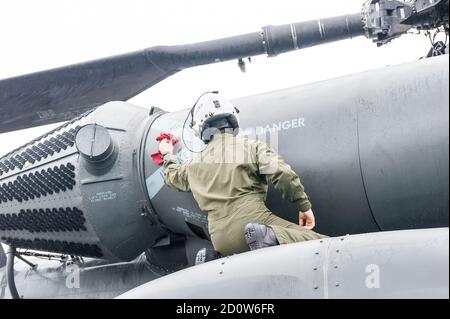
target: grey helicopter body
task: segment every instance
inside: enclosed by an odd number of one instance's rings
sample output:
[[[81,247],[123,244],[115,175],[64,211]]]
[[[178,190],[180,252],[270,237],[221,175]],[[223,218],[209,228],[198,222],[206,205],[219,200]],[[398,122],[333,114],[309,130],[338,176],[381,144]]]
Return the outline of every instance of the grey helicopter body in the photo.
[[[277,150],[306,183],[318,220],[317,231],[334,237],[328,239],[276,247],[232,256],[196,265],[196,253],[202,249],[213,250],[209,240],[207,216],[201,212],[190,193],[180,193],[165,186],[161,167],[153,163],[150,156],[157,148],[156,136],[163,130],[182,137],[189,110],[169,113],[155,107],[149,110],[123,102],[174,73],[193,66],[249,57],[265,53],[270,56],[319,44],[365,35],[382,45],[413,27],[425,30],[443,27],[448,33],[448,1],[406,3],[380,0],[368,2],[361,14],[263,28],[262,32],[183,46],[150,48],[143,51],[0,81],[0,133],[54,122],[70,120],[58,128],[5,155],[0,160],[0,240],[11,248],[6,255],[0,248],[0,298],[191,298],[226,297],[261,298],[336,298],[431,297],[448,298],[448,142],[449,66],[448,53],[433,46],[431,58],[340,78],[239,99],[232,102],[240,109],[241,136],[277,138]],[[296,210],[271,189],[266,204],[277,215],[295,222]],[[190,149],[200,144],[195,137],[189,135],[180,147],[179,157],[182,162],[194,156]],[[366,281],[376,271],[383,274],[383,282]],[[256,262],[262,266],[256,273],[250,273],[248,265]]]

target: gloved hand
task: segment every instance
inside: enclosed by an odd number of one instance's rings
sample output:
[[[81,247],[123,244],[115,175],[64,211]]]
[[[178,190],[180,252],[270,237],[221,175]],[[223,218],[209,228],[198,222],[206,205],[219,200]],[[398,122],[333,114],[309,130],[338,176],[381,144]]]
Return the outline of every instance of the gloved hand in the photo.
[[[169,153],[173,155],[174,145],[170,139],[163,139],[160,143],[159,147],[159,151],[160,151],[162,155],[165,155]]]
[[[162,165],[164,161],[163,156],[168,153],[173,153],[174,147],[177,143],[177,139],[171,134],[169,133],[161,132],[156,138],[156,140],[160,142],[159,149],[158,151],[150,155],[154,163],[158,165]]]
[[[311,230],[312,229],[315,227],[315,218],[312,209],[309,210],[305,212],[299,212],[299,225],[306,228]]]

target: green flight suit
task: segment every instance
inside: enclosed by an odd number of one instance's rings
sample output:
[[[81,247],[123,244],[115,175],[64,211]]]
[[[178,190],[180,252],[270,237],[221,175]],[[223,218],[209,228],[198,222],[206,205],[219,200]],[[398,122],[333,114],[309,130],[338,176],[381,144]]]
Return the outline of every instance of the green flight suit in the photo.
[[[167,185],[181,191],[191,191],[201,210],[208,215],[209,232],[215,250],[225,256],[250,250],[244,238],[244,229],[246,224],[253,222],[267,225],[272,227],[280,244],[284,244],[322,238],[323,236],[305,228],[275,216],[265,205],[269,181],[280,191],[285,199],[295,204],[299,211],[308,211],[312,206],[297,174],[267,144],[235,136],[229,133],[215,134],[204,151],[185,164],[180,164],[176,156],[169,154],[164,155],[164,178]]]

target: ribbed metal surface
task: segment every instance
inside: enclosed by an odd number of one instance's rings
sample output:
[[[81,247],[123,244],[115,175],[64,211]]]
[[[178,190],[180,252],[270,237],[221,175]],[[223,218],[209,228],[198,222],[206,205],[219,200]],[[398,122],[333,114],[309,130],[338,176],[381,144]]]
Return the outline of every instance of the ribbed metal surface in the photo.
[[[71,163],[67,163],[45,169],[17,176],[14,180],[7,183],[0,184],[0,203],[17,200],[19,202],[32,200],[43,197],[68,191],[73,189],[76,183],[74,169],[75,171],[75,166]]]
[[[104,255],[98,245],[92,244],[57,240],[36,238],[32,240],[28,239],[24,239],[8,237],[5,237],[2,241],[9,245],[36,250],[46,251],[66,254],[70,254],[98,258],[100,258]]]
[[[93,231],[93,227],[88,223],[81,199],[80,192],[80,183],[78,179],[78,156],[75,144],[75,138],[78,130],[87,122],[91,111],[11,152],[0,159],[0,238],[3,243],[21,248],[41,250],[53,252],[101,258],[104,254],[99,244],[99,240]]]
[[[77,132],[80,127],[78,126],[68,130],[47,138],[42,139],[36,143],[25,148],[19,152],[11,156],[7,156],[0,160],[0,176],[6,173],[20,171],[29,164],[33,164],[41,162],[49,157],[59,154],[62,151],[74,146],[75,137]]]
[[[86,220],[82,211],[76,207],[68,207],[66,208],[29,209],[23,210],[23,209],[18,213],[6,214],[0,215],[0,230],[7,231],[26,230],[32,233],[47,232],[83,231],[87,230],[84,224],[85,224]]]

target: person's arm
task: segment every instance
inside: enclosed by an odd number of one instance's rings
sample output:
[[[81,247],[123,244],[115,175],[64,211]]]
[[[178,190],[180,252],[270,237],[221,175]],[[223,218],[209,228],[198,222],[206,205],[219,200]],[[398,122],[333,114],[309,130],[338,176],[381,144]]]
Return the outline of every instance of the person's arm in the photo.
[[[180,164],[176,156],[169,153],[164,156],[163,171],[164,178],[166,185],[167,185],[180,191],[186,192],[190,191],[189,183],[188,182],[186,165]]]
[[[188,184],[187,164],[180,164],[177,158],[173,153],[174,148],[171,142],[165,139],[160,144],[160,153],[164,154],[163,171],[164,180],[166,185],[180,191],[186,192],[190,191],[189,182]]]
[[[299,177],[283,159],[277,154],[265,143],[257,143],[256,148],[258,170],[261,175],[265,175],[278,191],[282,194],[283,198],[291,202],[295,205],[299,212],[306,212],[310,211],[312,206],[301,182]]]

